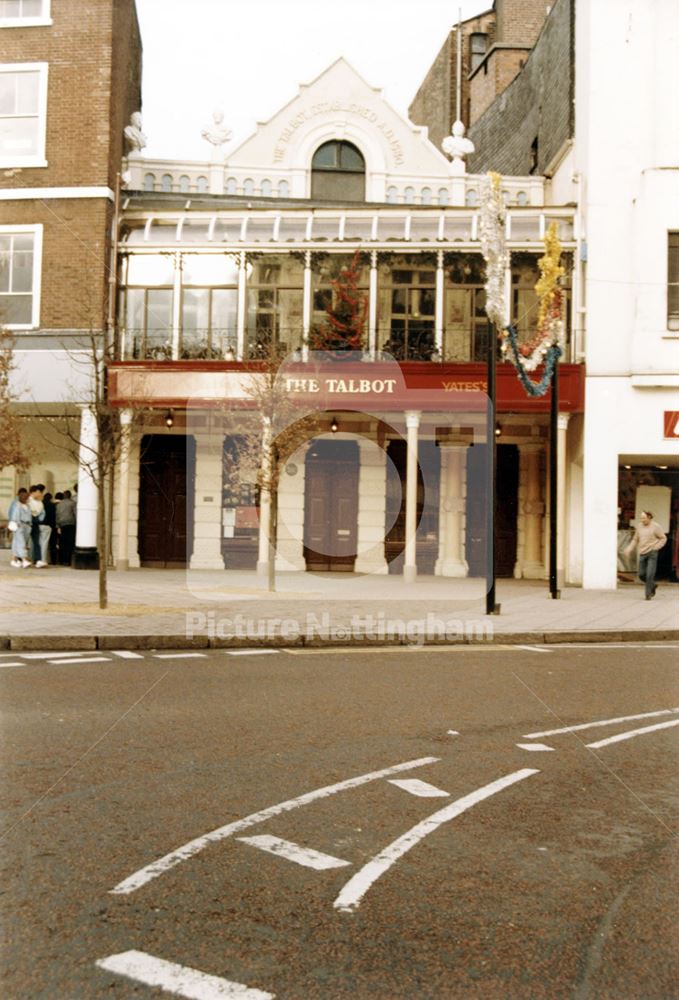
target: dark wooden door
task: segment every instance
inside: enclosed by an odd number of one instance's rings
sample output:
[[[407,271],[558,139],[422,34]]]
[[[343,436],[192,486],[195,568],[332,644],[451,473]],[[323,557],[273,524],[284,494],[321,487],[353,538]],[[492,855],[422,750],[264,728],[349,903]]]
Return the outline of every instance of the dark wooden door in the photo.
[[[498,445],[497,450],[496,561],[496,577],[512,577],[516,560],[519,462],[518,448],[514,445]],[[486,572],[487,547],[486,542],[486,516],[487,504],[485,480],[486,445],[475,445],[467,450],[466,555],[470,576],[484,576]]]
[[[356,557],[357,541],[359,450],[355,441],[317,441],[312,444],[306,456],[305,489],[305,530],[304,553],[308,570],[353,572]]]
[[[140,480],[139,551],[141,566],[171,567],[184,567],[190,559],[193,545],[193,490],[195,463],[195,442],[193,437],[174,435],[147,435],[142,438],[140,457]]]

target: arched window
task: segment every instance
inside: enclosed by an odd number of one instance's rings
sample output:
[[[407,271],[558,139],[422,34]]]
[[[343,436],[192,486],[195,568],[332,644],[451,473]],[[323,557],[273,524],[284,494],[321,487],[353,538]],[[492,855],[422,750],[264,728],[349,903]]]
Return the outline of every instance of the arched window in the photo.
[[[182,193],[189,193],[189,185],[190,181],[188,175],[181,175],[179,179],[179,191]]]
[[[466,191],[465,202],[466,207],[476,207],[478,204],[478,195],[476,189],[470,189]]]
[[[254,193],[254,181],[250,178],[246,178],[243,184],[243,194],[246,196],[252,196]]]
[[[411,186],[405,187],[404,196],[404,200],[406,204],[414,204],[415,198],[415,189]]]
[[[517,194],[517,206],[525,206],[528,204],[528,200],[527,193],[521,190]]]
[[[272,188],[271,181],[267,179],[263,179],[261,182],[260,189],[261,196],[266,197],[271,197],[272,193]]]
[[[155,187],[155,175],[152,173],[146,173],[144,176],[144,191],[153,191]]]
[[[285,198],[289,197],[289,186],[288,181],[284,180],[280,180],[278,187],[278,197]]]
[[[424,187],[421,191],[421,204],[426,205],[432,204],[432,190],[428,187]]]
[[[197,179],[197,186],[196,188],[198,193],[207,193],[208,189],[208,184],[207,177],[203,176],[199,176]]]
[[[311,197],[317,199],[348,201],[365,201],[365,159],[356,146],[348,142],[334,140],[322,144],[315,152],[312,161],[312,174]]]
[[[388,186],[386,194],[386,202],[394,205],[397,201],[398,192],[396,186]]]
[[[172,176],[169,174],[163,174],[161,180],[161,190],[164,192],[170,192],[172,189]]]
[[[235,177],[229,177],[226,182],[225,193],[229,195],[235,195],[237,191],[237,182]]]
[[[438,192],[438,204],[444,206],[449,204],[449,191],[445,188],[440,188]]]

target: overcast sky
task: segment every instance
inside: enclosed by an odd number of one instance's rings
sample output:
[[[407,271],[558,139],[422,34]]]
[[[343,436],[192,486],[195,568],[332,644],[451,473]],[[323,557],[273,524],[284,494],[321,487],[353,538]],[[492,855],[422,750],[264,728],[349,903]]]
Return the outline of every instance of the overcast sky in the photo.
[[[492,7],[492,0],[309,0],[136,0],[143,43],[143,128],[149,140],[144,155],[152,157],[207,159],[208,144],[200,138],[201,129],[210,123],[213,110],[221,109],[234,136],[228,148],[235,148],[255,130],[256,122],[266,120],[297,94],[298,84],[310,82],[342,54],[371,86],[382,88],[386,99],[403,115],[461,10],[463,19]]]

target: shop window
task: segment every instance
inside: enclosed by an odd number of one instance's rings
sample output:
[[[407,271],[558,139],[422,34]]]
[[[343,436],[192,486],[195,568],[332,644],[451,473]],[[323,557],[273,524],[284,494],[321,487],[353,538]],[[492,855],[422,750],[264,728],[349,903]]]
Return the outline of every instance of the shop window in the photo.
[[[32,167],[46,166],[45,151],[48,67],[46,63],[20,63],[0,65],[0,167]]]
[[[344,141],[331,141],[323,144],[316,151],[312,159],[311,198],[323,200],[365,201],[365,160],[358,148],[352,144]]]
[[[39,325],[39,314],[42,226],[35,225],[26,227],[0,226],[0,325],[13,329],[25,329]]]
[[[266,254],[256,259],[249,267],[247,287],[247,318],[248,356],[253,357],[265,357],[273,344],[277,344],[280,350],[289,353],[301,348],[303,336],[303,263],[291,256]]]
[[[379,342],[382,350],[398,360],[430,360],[435,352],[435,327],[436,279],[435,264],[423,263],[421,255],[394,255],[390,267],[384,268],[379,276],[378,313]]]
[[[446,262],[444,278],[444,360],[456,362],[486,361],[487,353],[488,322],[485,310],[485,266],[481,254],[461,253]]]
[[[252,442],[242,435],[230,435],[224,439],[222,469],[222,552],[227,569],[256,568],[259,528],[259,490],[255,483],[257,477],[256,456],[251,455]]]
[[[668,237],[668,330],[679,331],[679,232],[669,232]]]

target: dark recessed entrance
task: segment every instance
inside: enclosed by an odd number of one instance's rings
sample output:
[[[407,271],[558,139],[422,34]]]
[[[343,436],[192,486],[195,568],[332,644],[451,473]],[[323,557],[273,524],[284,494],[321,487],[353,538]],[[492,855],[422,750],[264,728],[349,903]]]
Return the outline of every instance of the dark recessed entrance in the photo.
[[[182,568],[189,562],[193,547],[193,526],[195,455],[195,440],[192,436],[168,435],[145,435],[141,441],[140,462],[139,537],[138,546],[141,565],[168,568]]]
[[[359,447],[354,441],[313,441],[306,457],[305,482],[304,554],[308,570],[353,572],[357,546],[358,490],[359,474]]]
[[[497,450],[496,561],[496,576],[512,578],[516,561],[519,466],[519,454],[517,445],[498,445]],[[466,558],[469,566],[469,575],[473,577],[484,576],[486,572],[486,511],[485,464],[487,460],[486,445],[476,444],[467,450]]]

